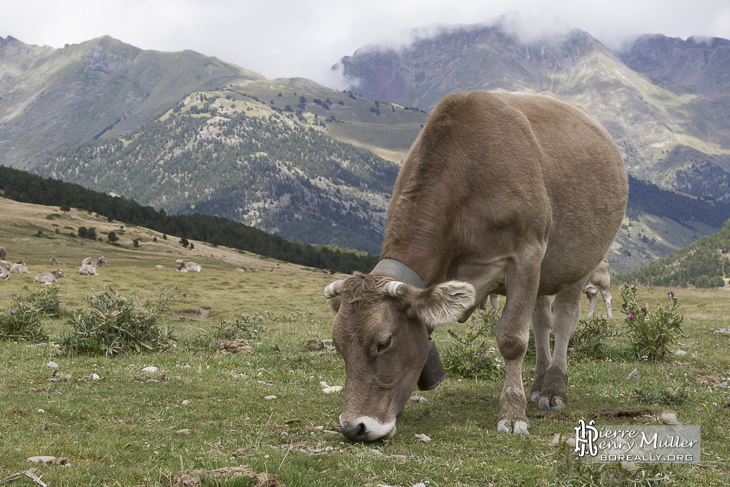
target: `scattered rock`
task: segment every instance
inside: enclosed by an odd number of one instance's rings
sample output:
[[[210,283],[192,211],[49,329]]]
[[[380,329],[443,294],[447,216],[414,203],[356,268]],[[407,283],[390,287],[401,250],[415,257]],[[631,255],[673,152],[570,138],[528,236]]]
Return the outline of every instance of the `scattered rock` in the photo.
[[[725,389],[729,388],[728,387],[728,382],[727,380],[722,382],[718,384],[717,383],[717,387]]]
[[[428,399],[424,397],[415,395],[417,396],[412,396],[409,398],[409,402],[416,403],[423,403],[428,402]]]
[[[28,462],[35,463],[50,465],[56,461],[56,457],[52,456],[35,456],[27,459]]]
[[[167,268],[163,265],[156,265],[155,268],[158,269],[164,269]]]
[[[51,361],[47,364],[47,367],[55,369],[56,369],[60,366],[55,362]]]
[[[422,442],[427,443],[429,443],[431,440],[432,439],[428,436],[424,434],[415,434],[414,436],[419,440]]]
[[[714,329],[714,333],[719,334],[730,334],[730,327],[726,327],[715,330]]]
[[[683,350],[677,350],[675,353],[675,355],[682,356],[687,354],[687,352]]]
[[[334,393],[336,392],[340,392],[343,388],[342,386],[331,386],[323,389],[323,392],[326,394]]]
[[[639,378],[639,373],[637,368],[634,368],[630,374],[629,374],[628,378]]]
[[[304,345],[304,350],[307,351],[318,351],[326,349],[322,340],[312,339],[311,338],[305,346]]]
[[[181,429],[176,431],[175,434],[181,436],[186,436],[193,435],[194,433],[194,431],[190,429],[186,428],[185,429]]]
[[[189,400],[183,400],[181,404],[183,405],[187,405],[191,403],[190,402]]]
[[[254,348],[250,346],[246,340],[240,339],[232,341],[223,340],[219,341],[214,344],[218,349],[218,353],[223,355],[232,354],[242,354],[246,355],[254,353]]]
[[[261,473],[257,474],[248,466],[242,466],[238,467],[224,467],[219,469],[213,470],[198,469],[174,474],[170,477],[167,484],[171,487],[196,487],[201,485],[204,479],[215,484],[223,483],[238,477],[249,477],[253,480],[247,484],[250,487],[286,487],[284,483],[276,476],[266,473]]]
[[[147,366],[149,367],[144,367],[142,370],[142,372],[146,372],[152,374],[152,373],[156,373],[158,370],[158,368],[154,366]]]
[[[105,377],[100,376],[96,373],[89,374],[91,375],[76,378],[78,382],[79,381],[90,381],[88,380],[95,381],[100,381],[105,379]]]
[[[46,380],[49,382],[58,382],[64,380],[69,380],[73,377],[72,376],[71,374],[64,374],[58,372],[60,371],[56,370],[55,369],[51,377]]]
[[[672,411],[664,411],[663,413],[662,411],[660,418],[663,423],[669,425],[678,425],[679,423],[678,421],[676,412]]]
[[[277,399],[277,396],[273,395],[268,395],[270,396],[265,396],[264,399],[267,400],[272,400]]]

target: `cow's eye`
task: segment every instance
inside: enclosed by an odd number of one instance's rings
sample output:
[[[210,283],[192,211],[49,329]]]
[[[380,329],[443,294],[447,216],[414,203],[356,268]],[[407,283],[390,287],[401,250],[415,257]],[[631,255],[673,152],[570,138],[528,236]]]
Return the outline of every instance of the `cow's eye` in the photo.
[[[383,338],[378,342],[377,351],[378,352],[380,352],[386,349],[390,346],[392,342],[392,337],[390,336],[386,336],[388,337]]]

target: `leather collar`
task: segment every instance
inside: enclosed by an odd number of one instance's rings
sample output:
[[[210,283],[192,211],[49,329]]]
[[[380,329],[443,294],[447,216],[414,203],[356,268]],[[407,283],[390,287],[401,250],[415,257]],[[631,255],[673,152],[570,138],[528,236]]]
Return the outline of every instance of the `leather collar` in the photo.
[[[426,289],[425,285],[418,275],[408,267],[398,261],[390,259],[382,259],[369,274],[371,274],[388,276],[412,286],[421,289]]]

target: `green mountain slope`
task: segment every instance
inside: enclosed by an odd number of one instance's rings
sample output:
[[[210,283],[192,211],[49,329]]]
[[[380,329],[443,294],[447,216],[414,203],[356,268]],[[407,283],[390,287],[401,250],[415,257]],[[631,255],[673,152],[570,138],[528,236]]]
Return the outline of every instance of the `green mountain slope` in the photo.
[[[335,69],[341,69],[355,91],[369,98],[406,104],[429,111],[446,94],[468,90],[553,91],[568,101],[584,106],[605,126],[619,146],[630,174],[669,189],[686,189],[687,183],[678,172],[689,171],[698,196],[730,198],[730,191],[707,193],[703,188],[712,181],[704,176],[711,173],[702,164],[709,164],[723,175],[730,170],[730,110],[726,91],[721,83],[730,68],[729,48],[720,42],[703,78],[696,80],[700,89],[679,92],[674,84],[687,82],[677,68],[676,83],[660,82],[627,66],[619,57],[587,33],[575,30],[567,34],[528,42],[522,41],[503,24],[498,22],[493,25],[480,25],[445,28],[434,36],[417,38],[411,45],[397,49],[374,46],[367,46],[342,59]],[[692,148],[694,160],[676,158],[670,155],[681,147]],[[665,54],[679,65],[686,54],[682,49]],[[703,87],[718,86],[711,92]]]
[[[36,172],[105,192],[113,192],[173,213],[200,212],[224,217],[309,243],[331,244],[379,253],[386,222],[385,210],[399,167],[366,150],[334,140],[323,133],[324,120],[261,102],[233,90],[192,94],[162,117],[121,139],[100,140],[62,151],[37,167]]]
[[[262,79],[258,74],[191,51],[168,53],[141,50],[108,37],[104,37],[61,49],[27,45],[13,38],[0,39],[0,164],[21,168],[37,164],[38,158],[60,149],[102,137],[114,137],[136,129],[161,114],[186,95],[197,90],[214,88],[236,80]]]

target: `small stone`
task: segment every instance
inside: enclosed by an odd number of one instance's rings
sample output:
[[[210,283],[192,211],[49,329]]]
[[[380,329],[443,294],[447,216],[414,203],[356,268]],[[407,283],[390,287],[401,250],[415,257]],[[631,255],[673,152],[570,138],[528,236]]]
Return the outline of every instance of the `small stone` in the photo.
[[[56,459],[56,457],[52,456],[35,456],[27,459],[28,462],[35,463],[45,464],[47,465],[53,463]]]
[[[342,386],[331,386],[324,389],[323,388],[323,393],[328,394],[336,392],[340,392],[343,388]]]
[[[38,409],[38,413],[44,414],[45,412],[45,410],[43,409]]]
[[[621,463],[621,467],[625,470],[631,472],[635,472],[638,468],[635,462],[631,462],[625,461]]]
[[[90,376],[90,379],[95,381],[102,380],[104,379],[96,373],[92,373]]]
[[[142,369],[143,372],[152,373],[156,373],[158,370],[158,368],[154,366],[149,366]]]
[[[575,437],[571,437],[566,440],[565,439],[565,444],[572,448],[574,448],[576,445],[576,439]]]
[[[189,400],[183,400],[181,404],[183,405],[187,405],[191,403],[190,402]]]
[[[716,388],[717,387],[725,389],[728,388],[728,382],[727,380],[717,384]]]
[[[723,327],[725,328],[721,328],[714,331],[714,333],[719,334],[730,334],[730,327]]]
[[[629,374],[628,378],[639,378],[639,373],[637,368],[634,368],[630,374]]]
[[[666,412],[662,412],[661,417],[660,415],[661,420],[664,424],[671,425],[677,425],[679,424],[676,413],[673,411],[664,411]]]
[[[321,387],[326,388],[330,386],[324,381],[320,381],[320,383],[319,383]]]
[[[54,369],[58,368],[59,366],[56,362],[50,361],[47,365],[47,367]]]
[[[687,354],[687,352],[683,350],[677,350],[675,353],[675,355],[682,356]]]
[[[176,431],[175,433],[176,435],[185,436],[193,435],[194,433],[194,431],[190,429],[184,428],[186,429],[181,429]]]
[[[421,482],[418,483],[413,485],[412,487],[426,487],[426,484]]]
[[[263,398],[266,400],[270,400],[277,399],[277,396],[273,395],[270,395]]]
[[[423,403],[428,402],[428,399],[424,397],[415,395],[409,398],[409,402],[416,403]]]
[[[415,434],[414,436],[419,440],[422,442],[427,443],[431,442],[431,438],[424,434]]]

